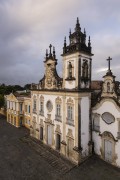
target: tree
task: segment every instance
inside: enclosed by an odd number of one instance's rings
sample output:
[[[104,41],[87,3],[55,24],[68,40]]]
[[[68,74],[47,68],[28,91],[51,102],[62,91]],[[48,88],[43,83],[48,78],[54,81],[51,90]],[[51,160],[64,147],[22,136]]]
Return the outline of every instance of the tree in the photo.
[[[0,108],[4,106],[4,97],[1,93],[0,96]]]
[[[31,84],[26,84],[24,87],[25,90],[30,90],[31,88]]]

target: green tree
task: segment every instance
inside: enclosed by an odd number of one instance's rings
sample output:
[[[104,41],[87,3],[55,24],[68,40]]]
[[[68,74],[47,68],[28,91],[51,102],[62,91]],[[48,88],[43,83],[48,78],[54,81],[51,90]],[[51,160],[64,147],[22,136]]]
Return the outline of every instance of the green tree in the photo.
[[[4,106],[4,95],[0,94],[0,108]]]

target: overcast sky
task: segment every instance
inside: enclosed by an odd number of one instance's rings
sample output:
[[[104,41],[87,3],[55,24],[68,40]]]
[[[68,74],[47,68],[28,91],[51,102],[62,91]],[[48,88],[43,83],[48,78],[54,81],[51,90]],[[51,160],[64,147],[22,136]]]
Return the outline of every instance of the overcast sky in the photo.
[[[0,0],[0,83],[11,84],[19,84],[23,85],[27,83],[37,83],[42,77],[44,73],[44,60],[46,48],[48,48],[50,43],[55,46],[58,60],[58,73],[62,75],[62,57],[61,57],[64,39],[65,35],[68,42],[69,31],[70,27],[73,32],[76,22],[76,18],[79,17],[80,23],[82,30],[82,32],[85,27],[87,35],[87,41],[90,34],[91,38],[92,48],[92,53],[94,54],[92,66],[93,66],[92,75],[92,79],[102,79],[102,76],[106,73],[107,63],[106,59],[110,55],[113,59],[111,63],[111,68],[114,74],[117,78],[117,80],[120,80],[120,0]]]

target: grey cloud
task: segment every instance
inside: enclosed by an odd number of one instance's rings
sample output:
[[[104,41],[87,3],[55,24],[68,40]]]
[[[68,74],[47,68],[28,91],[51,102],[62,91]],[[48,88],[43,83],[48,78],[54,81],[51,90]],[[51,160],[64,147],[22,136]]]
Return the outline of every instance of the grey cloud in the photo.
[[[67,1],[61,0],[23,0],[19,1],[13,0],[5,0],[0,2],[0,83],[4,82],[8,84],[23,84],[33,82],[38,82],[44,73],[44,58],[46,47],[47,49],[50,43],[51,43],[56,47],[56,51],[58,60],[58,65],[57,67],[59,74],[62,74],[62,59],[59,55],[62,53],[62,49],[64,36],[67,36],[67,41],[69,34],[69,28],[74,29],[76,21],[76,17],[79,17],[82,30],[85,26],[87,33],[87,39],[90,34],[94,54],[93,61],[93,80],[95,76],[96,78],[101,79],[104,72],[100,73],[96,72],[101,68],[105,68],[107,65],[105,60],[109,54],[114,58],[113,72],[115,69],[115,75],[119,77],[119,71],[116,67],[119,61],[120,57],[119,51],[120,39],[120,29],[119,25],[120,19],[120,14],[119,10],[120,4],[119,0],[114,1],[114,0],[99,1],[93,0],[89,1],[85,0],[65,0]]]

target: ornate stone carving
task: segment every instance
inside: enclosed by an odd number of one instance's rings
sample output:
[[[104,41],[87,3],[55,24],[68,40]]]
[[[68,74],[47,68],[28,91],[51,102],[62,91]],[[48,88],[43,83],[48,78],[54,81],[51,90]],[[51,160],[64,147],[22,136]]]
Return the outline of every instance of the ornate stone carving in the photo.
[[[68,131],[67,136],[73,139],[74,139],[72,129],[68,129]]]
[[[43,126],[43,119],[40,119],[40,125]]]
[[[57,97],[55,101],[57,102],[55,103],[61,103],[62,101],[60,97]]]
[[[36,117],[33,117],[33,123],[36,123]]]
[[[55,73],[55,65],[54,64],[50,64],[50,63],[46,65],[46,85],[49,87],[51,87],[53,82],[53,78]]]
[[[67,101],[67,103],[69,103],[73,104],[75,102],[71,99],[73,98],[69,98]]]
[[[102,137],[103,138],[107,138],[115,140],[114,136],[110,133],[110,132],[107,131],[103,132]]]
[[[40,97],[40,101],[44,101],[44,96],[41,95]]]
[[[49,99],[46,104],[46,106],[49,112],[51,112],[53,108],[53,107],[52,103]]]
[[[55,131],[61,134],[60,125],[56,125],[56,130]]]

